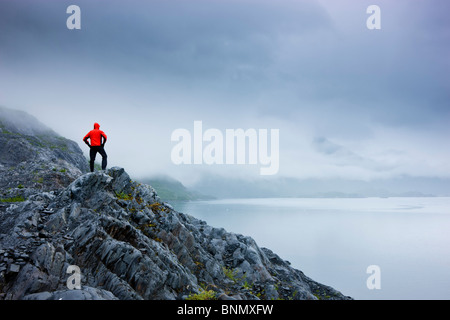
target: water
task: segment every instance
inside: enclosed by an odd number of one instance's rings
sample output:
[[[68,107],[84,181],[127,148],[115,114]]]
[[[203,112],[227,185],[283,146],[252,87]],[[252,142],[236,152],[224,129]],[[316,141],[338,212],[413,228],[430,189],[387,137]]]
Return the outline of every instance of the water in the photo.
[[[211,226],[224,228],[228,231],[242,234],[254,238],[259,246],[266,247],[278,254],[282,259],[290,261],[293,267],[302,271],[312,279],[332,287],[356,299],[450,299],[450,198],[437,197],[435,198],[388,198],[316,199],[312,198],[254,199],[234,199],[207,201],[171,202],[175,209],[205,221]],[[366,272],[369,265],[377,265],[380,269],[380,289],[368,289],[366,282],[370,275]]]

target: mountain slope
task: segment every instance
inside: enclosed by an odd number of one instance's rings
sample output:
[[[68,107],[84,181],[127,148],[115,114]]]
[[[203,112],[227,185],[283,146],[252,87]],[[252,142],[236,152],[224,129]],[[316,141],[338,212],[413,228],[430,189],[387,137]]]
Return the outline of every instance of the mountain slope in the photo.
[[[17,197],[33,190],[44,190],[49,191],[64,188],[79,175],[88,171],[88,163],[77,143],[59,135],[33,117],[24,112],[0,107],[0,189],[2,193],[0,197]]]
[[[215,197],[208,196],[195,191],[191,190],[187,188],[179,181],[169,177],[165,176],[159,176],[150,178],[140,179],[141,182],[147,184],[151,185],[157,192],[161,199],[168,200],[203,200],[212,199]]]

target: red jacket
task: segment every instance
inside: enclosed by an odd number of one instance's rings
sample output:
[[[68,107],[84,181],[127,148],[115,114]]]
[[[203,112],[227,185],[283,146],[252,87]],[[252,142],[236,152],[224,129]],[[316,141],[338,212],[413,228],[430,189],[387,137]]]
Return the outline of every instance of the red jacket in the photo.
[[[106,134],[101,130],[99,130],[100,126],[98,123],[95,123],[94,126],[94,130],[92,130],[89,132],[87,134],[83,139],[83,141],[88,142],[86,141],[89,137],[91,143],[89,144],[92,146],[101,146],[102,144],[102,137],[104,138],[104,142],[106,142],[107,138]]]

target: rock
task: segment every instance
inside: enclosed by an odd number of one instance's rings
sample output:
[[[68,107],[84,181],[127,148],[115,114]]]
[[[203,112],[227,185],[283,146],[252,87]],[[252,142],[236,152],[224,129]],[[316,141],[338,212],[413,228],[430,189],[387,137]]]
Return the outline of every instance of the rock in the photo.
[[[38,293],[30,294],[23,297],[23,300],[119,300],[111,292],[104,290],[96,288],[88,287],[83,287],[78,290],[68,290],[70,289],[56,291],[52,292],[46,292],[48,291]]]
[[[9,272],[16,273],[18,273],[20,269],[20,265],[16,264],[11,264],[9,268]]]
[[[70,264],[80,267],[84,286],[108,291],[113,295],[108,298],[129,299],[180,299],[183,295],[200,292],[200,284],[206,284],[218,292],[219,299],[316,299],[315,292],[326,292],[328,296],[342,299],[346,297],[336,291],[332,291],[306,277],[268,249],[260,248],[252,238],[208,226],[205,222],[176,211],[160,202],[159,198],[151,187],[133,182],[123,169],[114,167],[103,172],[88,173],[80,176],[58,194],[48,205],[54,212],[39,231],[39,236],[45,243],[33,242],[28,238],[15,238],[0,224],[8,235],[6,242],[18,247],[35,248],[24,267],[18,273],[15,279],[5,285],[6,299],[98,299],[96,295],[86,292],[70,292],[66,290],[67,269]],[[30,216],[31,212],[39,212],[41,201],[12,205],[3,214],[3,223],[9,225],[20,225],[20,219]]]
[[[229,296],[224,293],[223,293],[218,296],[218,300],[239,300],[235,298]]]
[[[77,143],[62,137],[30,115],[20,111],[0,107],[0,176],[0,190],[9,190],[8,198],[37,196],[35,191],[40,190],[40,197],[51,197],[51,190],[65,188],[73,179],[89,170],[87,161]]]

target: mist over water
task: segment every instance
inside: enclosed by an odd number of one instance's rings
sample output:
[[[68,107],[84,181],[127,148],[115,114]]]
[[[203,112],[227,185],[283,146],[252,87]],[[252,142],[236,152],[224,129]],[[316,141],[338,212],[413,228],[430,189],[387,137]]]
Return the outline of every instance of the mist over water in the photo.
[[[290,261],[293,267],[300,270],[313,279],[331,286],[345,294],[357,299],[450,299],[450,215],[450,197],[438,197],[408,198],[374,198],[330,199],[296,198],[234,199],[206,201],[178,202],[171,202],[177,210],[206,221],[211,226],[224,228],[229,231],[253,237],[260,246],[269,248],[283,259]],[[380,266],[381,276],[381,289],[368,290],[366,282],[370,274],[365,272],[370,265]]]

